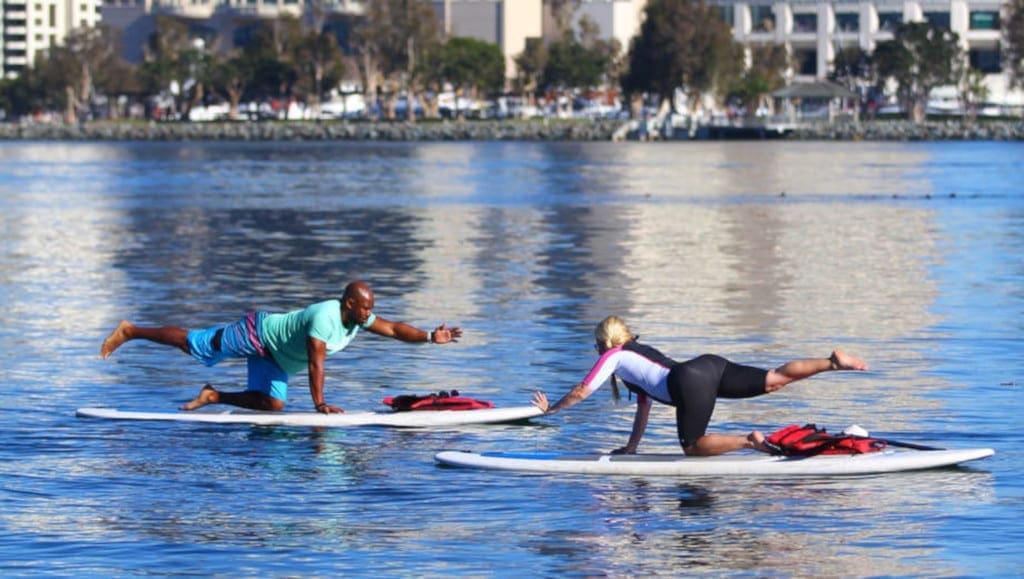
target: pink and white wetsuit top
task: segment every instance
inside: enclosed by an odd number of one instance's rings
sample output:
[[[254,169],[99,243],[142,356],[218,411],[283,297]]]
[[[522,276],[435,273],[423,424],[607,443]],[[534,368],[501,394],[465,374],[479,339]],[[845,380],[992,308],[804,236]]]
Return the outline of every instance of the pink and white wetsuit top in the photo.
[[[639,395],[645,395],[665,404],[673,405],[667,386],[667,378],[670,371],[677,363],[652,347],[640,344],[634,341],[609,349],[601,356],[583,380],[589,394],[594,392],[610,379],[613,374],[623,380],[628,388]]]

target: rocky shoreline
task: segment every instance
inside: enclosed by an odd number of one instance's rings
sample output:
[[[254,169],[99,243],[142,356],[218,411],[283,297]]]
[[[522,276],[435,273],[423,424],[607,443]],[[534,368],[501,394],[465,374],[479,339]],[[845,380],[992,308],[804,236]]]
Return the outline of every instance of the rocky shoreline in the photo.
[[[965,123],[958,120],[944,121],[930,121],[920,125],[905,120],[885,120],[831,125],[823,124],[798,128],[785,136],[790,140],[831,140],[864,141],[1009,141],[1024,140],[1024,120],[1010,121],[980,121],[973,123]]]
[[[251,122],[173,123],[103,122],[80,125],[52,124],[0,124],[0,140],[83,141],[488,141],[608,141],[622,122],[615,120],[598,121],[466,121],[405,123],[401,122],[355,122],[335,121],[313,122]]]
[[[0,140],[65,141],[422,141],[610,141],[625,122],[617,120],[572,121],[537,121],[398,122],[255,122],[179,123],[101,122],[72,125],[56,123],[0,123]],[[920,126],[900,119],[829,125],[824,123],[800,127],[781,136],[787,140],[832,140],[857,141],[1024,140],[1024,121],[985,121],[969,124],[958,121],[931,121]]]

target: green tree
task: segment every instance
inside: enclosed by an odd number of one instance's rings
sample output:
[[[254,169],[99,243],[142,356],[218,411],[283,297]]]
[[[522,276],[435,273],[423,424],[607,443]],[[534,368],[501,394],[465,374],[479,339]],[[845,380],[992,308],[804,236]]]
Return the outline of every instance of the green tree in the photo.
[[[551,43],[547,49],[547,61],[542,72],[540,85],[543,89],[561,91],[574,88],[589,88],[600,85],[611,63],[610,51],[603,48],[591,49],[579,42],[570,29],[560,40]]]
[[[988,99],[990,91],[985,83],[985,74],[977,69],[965,64],[959,74],[960,77],[958,87],[961,101],[964,108],[964,120],[972,124],[977,119],[978,105],[984,102]]]
[[[956,65],[957,60],[962,58],[958,35],[952,31],[935,28],[926,23],[917,22],[903,24],[895,30],[893,40],[879,43],[873,56],[877,64],[880,84],[891,79],[897,84],[898,98],[907,110],[909,118],[916,123],[924,122],[927,104],[931,90],[939,86],[957,84],[958,79]]]
[[[535,90],[539,93],[565,93],[574,89],[590,89],[607,84],[616,66],[619,44],[616,40],[607,41],[602,39],[597,25],[591,18],[585,17],[579,21],[579,38],[573,28],[566,28],[560,38],[542,47],[528,44],[527,49],[517,60],[522,72],[528,72],[535,81]]]
[[[78,28],[70,32],[62,45],[52,47],[44,58],[37,62],[39,73],[38,77],[47,91],[52,95],[53,104],[64,109],[65,122],[84,121],[92,105],[97,92],[114,86],[114,79],[110,74],[125,70],[119,62],[115,35],[106,26],[91,28]]]
[[[835,56],[828,78],[832,81],[856,92],[861,92],[864,87],[876,84],[874,65],[870,54],[859,47],[859,46],[842,48]]]
[[[757,111],[771,93],[785,85],[785,72],[790,65],[788,52],[783,44],[765,44],[751,48],[751,65],[740,77],[735,84],[732,92],[734,96],[743,102],[748,119],[753,119]]]
[[[1003,38],[1003,58],[1008,74],[1011,87],[1024,87],[1024,0],[1009,0],[1006,4],[1006,16],[1003,26],[1002,34]]]
[[[526,98],[533,105],[536,95],[540,89],[541,76],[548,61],[548,50],[541,38],[527,38],[524,51],[514,57],[517,72],[513,84],[514,90]]]
[[[472,38],[460,37],[452,37],[445,42],[437,53],[437,71],[441,78],[450,83],[457,89],[479,90],[491,94],[499,93],[503,88],[505,77],[505,58],[500,48],[495,44]]]
[[[452,37],[425,56],[420,65],[420,77],[433,88],[434,92],[440,92],[447,82],[451,85],[457,97],[465,95],[474,100],[480,92],[490,95],[502,92],[505,80],[505,58],[499,47],[495,44],[471,38],[461,37]],[[434,99],[429,103],[439,108],[438,100]],[[431,110],[431,115],[437,115],[439,110]],[[455,114],[461,116],[463,112],[460,108]]]
[[[696,102],[699,96],[708,91],[723,90],[732,84],[732,77],[738,73],[739,45],[733,41],[731,31],[717,13],[702,0],[652,0],[647,4],[640,32],[632,41],[628,57],[628,69],[621,81],[624,94],[633,96],[644,93],[656,96],[660,100],[663,111],[671,102],[676,88],[681,87],[691,96],[690,103]]]
[[[227,60],[227,66],[220,71],[222,83],[228,82],[233,74],[238,76],[233,82],[242,90],[257,100],[276,99],[285,99],[292,95],[292,88],[297,81],[299,73],[291,57],[299,43],[301,32],[298,20],[288,16],[282,16],[273,20],[263,21],[254,32],[251,42],[242,48],[240,53]],[[226,90],[228,85],[222,84],[222,90]]]
[[[0,108],[8,118],[18,118],[27,116],[40,109],[46,105],[46,93],[39,78],[37,68],[27,67],[16,79],[0,79]]]
[[[212,88],[226,98],[229,104],[229,118],[233,120],[237,119],[239,115],[239,105],[242,97],[252,81],[253,71],[245,57],[244,51],[238,51],[224,59],[219,59],[213,63],[211,71]]]
[[[543,3],[546,4],[550,13],[555,26],[556,33],[560,36],[570,29],[573,16],[583,0],[547,0]]]
[[[366,19],[355,36],[359,51],[363,59],[363,73],[367,90],[373,92],[377,72],[396,87],[405,90],[407,97],[407,115],[409,120],[414,120],[415,111],[412,103],[422,81],[420,77],[426,68],[419,65],[422,56],[435,50],[441,38],[436,11],[427,0],[369,0],[366,9]],[[387,90],[387,118],[394,118],[398,90]]]
[[[344,75],[344,68],[341,52],[334,35],[314,29],[306,32],[298,46],[295,58],[299,73],[298,90],[314,110],[318,110],[322,97],[330,88],[338,85]]]
[[[188,32],[188,25],[181,20],[167,14],[160,14],[155,17],[156,28],[149,38],[144,50],[144,60],[140,67],[141,81],[147,93],[153,95],[169,92],[174,93],[175,109],[180,111],[180,87],[188,72],[184,67],[183,52],[192,48]]]

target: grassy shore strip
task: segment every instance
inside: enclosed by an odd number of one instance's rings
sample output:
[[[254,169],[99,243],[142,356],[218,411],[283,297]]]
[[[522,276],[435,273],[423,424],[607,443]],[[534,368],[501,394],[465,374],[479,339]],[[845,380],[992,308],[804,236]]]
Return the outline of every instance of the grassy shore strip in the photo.
[[[369,121],[168,123],[129,121],[104,121],[75,125],[55,123],[0,123],[0,140],[73,141],[424,141],[609,141],[623,122],[618,120],[541,120],[511,121],[430,121],[415,123]],[[857,123],[817,124],[801,126],[785,135],[788,140],[902,141],[921,141],[990,140],[1009,141],[1024,140],[1024,120],[990,120],[967,123],[958,120],[932,121],[919,125],[900,120],[878,120]]]

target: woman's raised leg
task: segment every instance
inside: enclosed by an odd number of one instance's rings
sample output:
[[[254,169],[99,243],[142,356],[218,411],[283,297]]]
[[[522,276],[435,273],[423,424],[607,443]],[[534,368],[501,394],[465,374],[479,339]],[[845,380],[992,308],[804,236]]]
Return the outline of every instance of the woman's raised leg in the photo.
[[[769,371],[766,377],[765,392],[773,392],[792,382],[806,378],[827,371],[865,371],[869,366],[862,360],[837,349],[833,351],[830,357],[826,358],[807,359],[791,361],[773,370]]]

